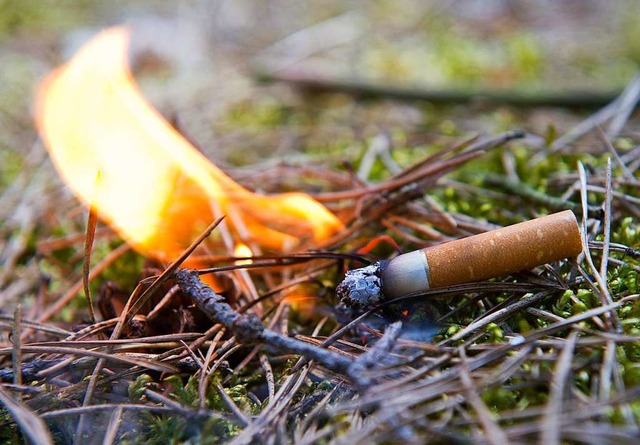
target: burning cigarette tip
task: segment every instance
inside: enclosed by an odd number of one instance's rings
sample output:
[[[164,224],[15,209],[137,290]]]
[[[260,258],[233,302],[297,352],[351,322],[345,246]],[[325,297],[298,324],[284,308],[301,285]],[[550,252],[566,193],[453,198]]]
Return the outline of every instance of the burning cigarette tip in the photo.
[[[347,271],[344,279],[338,286],[336,290],[338,296],[347,306],[364,309],[378,305],[383,301],[382,284],[380,276],[381,262],[377,262],[362,268]]]

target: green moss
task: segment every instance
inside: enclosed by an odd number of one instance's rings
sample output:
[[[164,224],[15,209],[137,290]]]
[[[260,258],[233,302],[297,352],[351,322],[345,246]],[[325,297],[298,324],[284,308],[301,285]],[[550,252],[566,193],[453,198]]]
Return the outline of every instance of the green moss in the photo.
[[[574,295],[574,291],[568,290],[563,293],[563,295],[554,302],[552,306],[553,310],[553,313],[564,318],[568,317],[573,313],[571,301],[571,297]]]
[[[258,100],[246,101],[239,103],[232,107],[226,115],[226,123],[232,126],[240,127],[247,130],[258,131],[266,129],[270,129],[285,124],[286,120],[291,114],[290,108],[285,107],[282,103],[270,97],[263,97]]]
[[[504,333],[502,329],[498,324],[494,323],[490,323],[484,328],[488,335],[488,340],[491,342],[502,342],[504,339]]]
[[[630,247],[640,247],[640,226],[634,222],[633,217],[625,217],[621,222],[619,227],[612,232],[611,237],[612,242],[620,243]]]
[[[8,186],[14,182],[18,175],[24,168],[21,156],[0,140],[0,192],[4,190]]]
[[[153,378],[147,374],[142,374],[137,377],[129,386],[128,391],[129,397],[132,402],[137,402],[142,400],[143,396],[148,384],[153,381]]]
[[[13,418],[4,408],[0,412],[0,443],[7,444],[17,444],[22,442],[22,435],[18,426],[15,422]]]
[[[179,412],[174,412],[167,414],[154,414],[144,411],[137,433],[129,435],[127,439],[137,443],[143,442],[153,444],[173,443],[177,444],[192,441],[197,443],[210,444],[219,443],[230,439],[240,431],[240,427],[235,423],[215,416],[209,417],[185,417]],[[195,411],[200,408],[199,384],[200,380],[199,376],[191,376],[185,379],[177,374],[163,380],[161,384],[169,389],[169,396],[180,404]],[[230,397],[241,409],[248,413],[256,413],[258,408],[247,395],[246,382],[242,384],[224,389]],[[208,409],[215,413],[220,413],[233,417],[215,388],[210,384],[206,392],[206,399],[205,403]],[[129,387],[130,398],[135,401],[144,398],[144,391],[152,379],[144,375],[137,378]]]
[[[90,8],[98,3],[94,0],[0,0],[0,39],[4,38],[9,35],[21,32],[41,32],[49,30],[61,31],[76,26],[81,22],[88,20]]]
[[[523,403],[521,395],[518,391],[510,390],[505,386],[500,386],[482,393],[482,398],[489,408],[496,412],[498,412],[507,409],[512,409]]]
[[[526,33],[516,33],[508,38],[505,43],[509,63],[518,74],[519,78],[523,81],[530,82],[536,82],[541,76],[546,62],[543,48],[538,40],[532,34]]]
[[[637,293],[640,291],[640,285],[638,277],[638,272],[634,269],[632,265],[627,263],[619,267],[612,268],[608,274],[608,282],[610,290],[613,294],[622,296]]]
[[[139,281],[141,271],[145,261],[145,257],[132,250],[128,250],[107,268],[93,284],[96,290],[103,282],[110,281],[114,282],[122,289],[128,289],[133,290]],[[116,248],[120,242],[99,245],[93,254],[92,264],[95,264]]]

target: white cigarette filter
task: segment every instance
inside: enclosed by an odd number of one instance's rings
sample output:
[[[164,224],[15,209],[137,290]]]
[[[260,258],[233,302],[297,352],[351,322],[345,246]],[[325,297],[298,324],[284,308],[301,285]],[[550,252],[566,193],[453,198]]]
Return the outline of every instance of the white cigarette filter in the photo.
[[[482,280],[533,268],[540,265],[578,255],[583,249],[582,239],[577,220],[573,212],[568,210],[514,225],[400,255],[381,267],[380,275],[383,293],[390,298],[429,289]]]
[[[389,299],[416,292],[423,292],[430,289],[483,280],[533,268],[540,265],[579,255],[583,249],[582,236],[574,213],[568,210],[514,225],[400,255],[390,260],[347,272],[345,279],[338,287],[337,293],[348,306],[371,307],[385,299]]]

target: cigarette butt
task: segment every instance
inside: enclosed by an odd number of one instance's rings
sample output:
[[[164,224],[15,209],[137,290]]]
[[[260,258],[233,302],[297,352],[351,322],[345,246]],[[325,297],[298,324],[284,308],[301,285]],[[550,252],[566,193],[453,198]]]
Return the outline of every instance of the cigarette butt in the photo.
[[[429,289],[482,280],[509,274],[528,269],[551,262],[578,255],[583,249],[582,239],[577,221],[574,213],[568,210],[499,229],[401,255],[389,261],[380,271],[380,279],[384,295],[388,298],[393,298],[413,292],[425,291]]]

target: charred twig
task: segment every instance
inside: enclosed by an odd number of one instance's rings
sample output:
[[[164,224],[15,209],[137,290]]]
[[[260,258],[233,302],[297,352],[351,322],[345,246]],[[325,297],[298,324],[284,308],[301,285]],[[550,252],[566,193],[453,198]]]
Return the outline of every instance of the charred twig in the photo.
[[[281,351],[301,355],[308,359],[313,360],[334,371],[349,376],[360,388],[367,388],[371,383],[371,379],[361,376],[362,370],[380,362],[380,360],[392,347],[399,334],[401,324],[391,325],[381,340],[368,352],[355,361],[343,355],[278,333],[265,327],[259,318],[252,314],[241,314],[236,311],[228,304],[207,285],[200,280],[196,271],[182,269],[175,272],[174,276],[181,290],[192,298],[198,307],[213,321],[222,325],[230,331],[241,344],[265,344]]]
[[[199,308],[210,318],[217,323],[220,323],[231,332],[241,344],[264,343],[286,352],[291,352],[308,357],[335,371],[346,374],[353,361],[347,357],[282,335],[264,327],[259,318],[253,315],[242,315],[237,312],[210,288],[198,278],[197,272],[181,269],[174,274],[181,290],[191,297]]]

